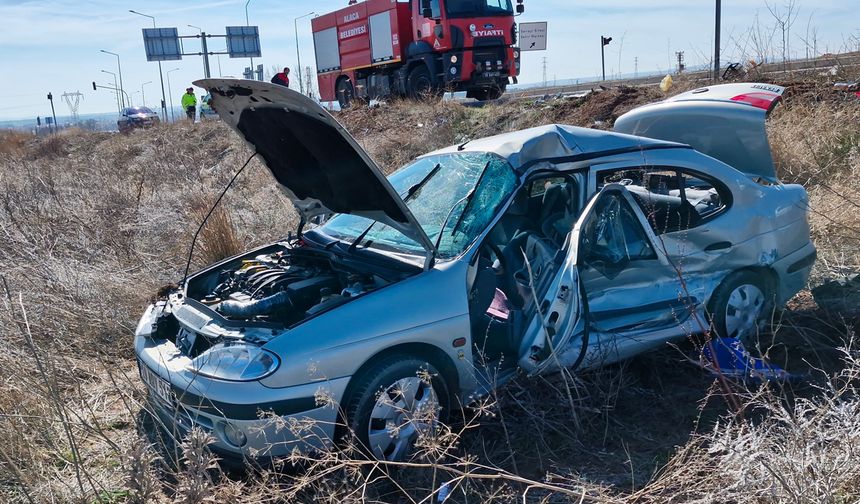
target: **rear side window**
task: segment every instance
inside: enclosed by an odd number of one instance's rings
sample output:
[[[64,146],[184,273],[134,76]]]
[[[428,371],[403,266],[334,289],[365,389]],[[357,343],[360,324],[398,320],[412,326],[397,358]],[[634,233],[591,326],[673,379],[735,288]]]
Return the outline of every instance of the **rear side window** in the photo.
[[[681,231],[697,227],[723,212],[729,204],[731,199],[727,188],[710,177],[693,171],[662,167],[640,167],[627,169],[602,172],[598,173],[598,190],[608,183],[617,183],[625,186],[645,214],[655,233],[660,234]]]

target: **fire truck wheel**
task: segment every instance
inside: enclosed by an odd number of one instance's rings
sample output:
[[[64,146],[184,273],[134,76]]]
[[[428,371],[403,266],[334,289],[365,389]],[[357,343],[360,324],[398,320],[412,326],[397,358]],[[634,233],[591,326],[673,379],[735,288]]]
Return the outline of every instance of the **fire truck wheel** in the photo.
[[[336,89],[336,95],[341,109],[349,108],[354,98],[354,89],[352,84],[349,79],[343,78],[337,82]]]
[[[407,81],[407,93],[410,99],[418,99],[430,94],[433,90],[432,78],[429,70],[425,64],[419,64],[410,71]]]

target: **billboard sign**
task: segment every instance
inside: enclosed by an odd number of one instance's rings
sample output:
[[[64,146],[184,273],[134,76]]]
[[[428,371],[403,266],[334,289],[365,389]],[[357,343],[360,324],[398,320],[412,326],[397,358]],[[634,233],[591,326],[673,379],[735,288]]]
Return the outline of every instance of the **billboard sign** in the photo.
[[[520,23],[518,26],[518,34],[519,46],[521,51],[544,51],[547,47],[547,22],[530,22],[528,23]]]
[[[143,28],[143,35],[147,61],[157,61],[182,60],[182,53],[177,28]]]
[[[258,26],[226,26],[227,50],[230,58],[246,58],[261,57],[261,53]]]

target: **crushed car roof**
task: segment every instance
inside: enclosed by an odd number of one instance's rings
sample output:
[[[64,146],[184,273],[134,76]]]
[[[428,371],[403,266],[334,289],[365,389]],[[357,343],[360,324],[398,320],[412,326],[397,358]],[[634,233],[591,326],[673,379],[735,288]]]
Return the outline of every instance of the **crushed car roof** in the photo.
[[[593,129],[556,124],[552,124],[479,139],[426,154],[426,156],[460,152],[491,152],[507,160],[517,171],[523,171],[533,164],[540,161],[581,156],[585,157],[603,155],[619,152],[666,147],[687,147],[682,144]]]

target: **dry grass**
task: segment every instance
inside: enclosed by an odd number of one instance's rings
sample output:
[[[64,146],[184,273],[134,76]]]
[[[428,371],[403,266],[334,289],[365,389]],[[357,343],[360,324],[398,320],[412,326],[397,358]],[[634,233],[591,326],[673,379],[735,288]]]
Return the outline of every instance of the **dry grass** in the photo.
[[[133,358],[131,334],[143,306],[159,286],[180,278],[191,238],[209,204],[251,153],[221,123],[164,125],[132,136],[74,132],[42,139],[4,133],[0,137],[0,340],[6,349],[0,356],[0,502],[361,502],[431,502],[445,481],[455,502],[850,502],[860,499],[858,443],[857,353],[852,344],[856,321],[825,317],[802,295],[780,319],[771,354],[793,369],[823,368],[813,373],[820,388],[797,390],[735,388],[732,392],[746,404],[742,411],[730,410],[709,377],[683,362],[690,348],[668,349],[592,373],[519,380],[459,415],[462,420],[424,440],[424,456],[407,465],[374,472],[352,450],[340,449],[303,462],[304,470],[280,472],[261,471],[230,479],[213,467],[204,436],[196,435],[166,452],[151,447],[153,429],[142,412],[144,395]],[[815,85],[799,84],[770,127],[782,178],[806,184],[810,194],[813,232],[821,257],[815,279],[856,270],[860,220],[856,200],[860,167],[857,105]],[[373,110],[355,109],[338,116],[387,172],[432,149],[488,135],[553,122],[607,128],[624,111],[662,96],[656,89],[613,89],[582,99],[506,103],[473,110],[454,103],[391,103]],[[192,269],[285,235],[297,225],[293,211],[263,167],[254,160],[202,230]]]

